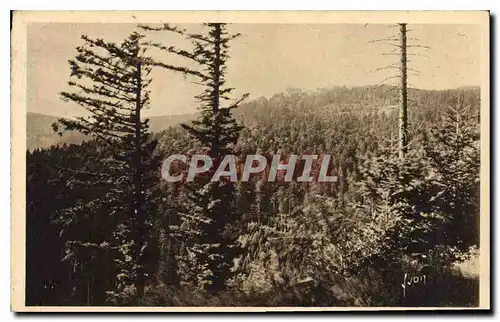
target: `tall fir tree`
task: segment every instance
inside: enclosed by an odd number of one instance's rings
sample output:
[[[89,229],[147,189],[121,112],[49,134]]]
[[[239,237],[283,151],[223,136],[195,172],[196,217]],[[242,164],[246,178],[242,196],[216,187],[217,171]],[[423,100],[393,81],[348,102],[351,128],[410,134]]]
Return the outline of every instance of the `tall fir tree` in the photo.
[[[78,80],[67,82],[75,91],[61,93],[61,99],[79,104],[90,112],[90,116],[73,119],[60,119],[58,124],[54,124],[54,128],[57,132],[62,124],[62,130],[77,130],[96,139],[110,153],[108,158],[97,161],[107,165],[104,173],[100,173],[108,182],[113,181],[114,185],[105,195],[98,197],[100,206],[109,210],[110,221],[115,216],[113,234],[99,244],[101,248],[109,248],[119,257],[114,259],[117,266],[115,289],[107,291],[111,301],[118,304],[139,303],[144,293],[145,277],[143,258],[147,247],[148,223],[146,210],[151,201],[147,196],[146,177],[157,165],[157,160],[151,156],[157,142],[151,139],[147,120],[141,119],[141,111],[149,105],[149,92],[147,88],[151,81],[148,77],[152,68],[151,59],[145,56],[146,48],[141,47],[142,35],[134,32],[120,44],[82,36],[86,45],[77,47],[78,54],[74,60],[70,60],[71,76]]]
[[[210,182],[212,171],[207,175],[196,177],[195,181],[186,187],[186,201],[184,209],[180,214],[182,224],[172,227],[173,233],[183,245],[177,258],[181,283],[212,292],[217,292],[223,289],[230,274],[233,259],[236,255],[235,236],[229,232],[237,219],[234,199],[235,195],[235,184],[224,178],[216,182]],[[168,25],[158,28],[143,26],[146,30],[165,30],[183,35],[191,41],[194,49],[190,51],[173,47],[167,47],[157,43],[151,43],[152,46],[183,57],[195,62],[198,68],[188,73],[196,77],[204,88],[196,98],[200,104],[200,117],[189,125],[182,125],[194,139],[200,143],[204,150],[199,152],[206,153],[213,161],[213,171],[227,154],[233,153],[241,128],[232,116],[232,111],[246,96],[234,101],[230,99],[233,88],[227,86],[225,76],[229,55],[228,51],[230,41],[240,35],[228,33],[226,24],[218,23],[207,23],[203,25],[207,32],[196,34]]]

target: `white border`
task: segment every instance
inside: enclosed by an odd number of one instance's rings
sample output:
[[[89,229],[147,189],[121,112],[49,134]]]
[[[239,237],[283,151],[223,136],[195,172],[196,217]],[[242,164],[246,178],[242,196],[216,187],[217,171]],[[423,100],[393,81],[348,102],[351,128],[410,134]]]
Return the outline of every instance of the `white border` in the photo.
[[[2,97],[3,107],[0,111],[0,147],[3,154],[1,159],[2,167],[0,189],[0,204],[5,211],[1,227],[4,231],[0,235],[0,244],[5,257],[11,258],[9,253],[10,247],[10,151],[10,127],[10,99],[9,95],[10,81],[10,44],[5,40],[10,39],[9,28],[9,15],[6,9],[37,10],[151,10],[157,9],[170,10],[309,10],[480,10],[489,9],[498,14],[499,1],[453,1],[443,0],[439,1],[421,0],[413,2],[399,1],[360,1],[352,0],[342,3],[338,2],[313,0],[303,1],[292,0],[284,1],[255,0],[246,2],[214,0],[207,1],[193,0],[185,0],[177,2],[161,0],[151,1],[123,0],[112,3],[108,1],[96,0],[88,0],[80,2],[71,2],[59,0],[47,2],[20,0],[2,9],[4,20],[2,31],[3,35],[3,48],[1,52],[2,82]],[[15,317],[9,310],[9,300],[10,268],[6,259],[0,269],[4,290],[1,294],[2,300],[1,321],[12,321]],[[454,316],[454,320],[463,321],[470,319],[465,316]],[[493,83],[492,91],[498,93],[499,89],[497,84]],[[500,192],[496,191],[493,200],[500,200]],[[418,320],[425,317],[404,317],[413,320]],[[498,148],[499,142],[495,140],[496,144],[492,149]],[[498,218],[495,224],[495,228],[498,232]],[[496,112],[494,121],[498,121],[498,114]],[[88,317],[93,320],[101,320],[101,318]],[[168,316],[169,320],[178,318],[173,316]],[[498,180],[498,172],[493,179]],[[240,316],[238,319],[248,320]],[[255,316],[262,320],[263,316]],[[495,44],[498,38],[495,34]],[[1,7],[5,6],[2,1]],[[128,318],[122,316],[118,318]]]

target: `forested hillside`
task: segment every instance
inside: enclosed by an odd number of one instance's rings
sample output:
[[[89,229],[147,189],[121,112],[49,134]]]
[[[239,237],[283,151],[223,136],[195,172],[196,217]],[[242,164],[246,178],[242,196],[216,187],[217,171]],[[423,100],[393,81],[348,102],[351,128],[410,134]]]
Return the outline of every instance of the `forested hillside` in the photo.
[[[371,157],[390,154],[395,151],[396,111],[383,108],[392,105],[388,87],[370,87],[366,88],[338,88],[310,93],[304,93],[298,90],[278,94],[269,99],[262,98],[243,104],[235,114],[238,120],[244,127],[235,150],[239,154],[267,153],[298,154],[306,152],[331,154],[334,158],[335,169],[340,179],[338,183],[314,187],[307,183],[272,184],[263,187],[263,183],[240,183],[235,201],[249,227],[240,229],[239,235],[244,238],[243,231],[251,237],[254,222],[262,223],[285,220],[283,216],[298,215],[316,191],[335,200],[346,193],[356,193],[362,176],[363,161]],[[27,298],[32,301],[57,301],[63,298],[82,304],[104,302],[104,295],[96,289],[92,300],[88,298],[88,289],[96,278],[105,281],[104,270],[93,268],[94,273],[86,272],[76,273],[75,269],[84,270],[75,260],[72,265],[62,259],[68,255],[64,250],[65,240],[71,240],[63,226],[69,225],[57,220],[53,222],[53,215],[59,210],[74,202],[85,203],[80,196],[91,199],[93,195],[102,193],[96,185],[89,187],[92,192],[78,189],[70,179],[72,175],[61,170],[67,167],[75,169],[88,169],[89,174],[98,172],[100,164],[91,162],[91,158],[100,158],[94,142],[35,151],[27,154],[28,168],[28,237],[28,250],[35,252],[28,263],[28,273],[34,280],[28,279],[28,283],[38,286],[38,291]],[[176,241],[168,237],[168,227],[179,220],[175,213],[178,206],[179,186],[167,186],[159,176],[153,176],[152,185],[157,204],[151,216],[155,221],[154,235],[150,236],[154,249],[151,256],[151,283],[159,283],[168,287],[169,283],[176,283],[175,262],[172,253],[178,245]],[[461,89],[445,91],[418,91],[412,109],[414,145],[419,146],[425,145],[425,135],[433,127],[437,132],[446,130],[443,119],[461,96],[472,117],[477,115],[479,107],[479,89]],[[155,154],[164,157],[171,153],[186,152],[198,146],[180,126],[174,126],[157,134],[158,144]],[[93,215],[71,228],[89,242],[101,240],[111,224],[106,217]],[[62,294],[53,299],[43,288],[44,281],[58,281],[56,294],[62,290]],[[478,215],[477,203],[476,208],[470,209],[473,223],[467,230],[475,235]],[[75,283],[76,278],[83,287],[75,297],[68,297],[69,287]],[[48,258],[43,250],[48,248],[55,250]],[[256,198],[257,186],[261,193],[262,201]],[[97,257],[91,263],[103,265],[102,261]],[[475,126],[477,132],[477,118],[473,118]],[[345,219],[355,220],[352,214]],[[69,276],[67,281],[60,276]],[[348,189],[353,184],[353,192]],[[252,283],[245,280],[245,285]]]
[[[394,116],[397,100],[397,89],[393,86],[382,85],[378,86],[353,88],[342,87],[305,92],[298,89],[291,89],[287,92],[277,94],[269,98],[260,98],[244,104],[234,113],[236,119],[240,122],[246,122],[250,124],[268,119],[266,115],[267,109],[271,109],[275,112],[281,112],[282,108],[293,109],[298,112],[302,109],[315,109],[315,115],[319,115],[320,110],[326,113],[355,113],[363,115],[378,113],[392,115],[391,120],[396,123]],[[32,150],[36,148],[48,148],[53,145],[79,143],[86,138],[78,132],[66,133],[61,137],[53,131],[52,124],[57,121],[58,117],[32,113],[27,113],[27,149]],[[425,113],[433,113],[432,110],[438,110],[443,108],[443,104],[453,104],[456,99],[455,93],[463,92],[470,99],[476,100],[475,105],[479,100],[479,88],[463,88],[443,91],[422,90],[410,89],[410,96],[416,98],[411,107],[411,113],[415,110],[429,110]],[[177,115],[148,117],[150,128],[153,133],[158,133],[180,124],[192,121],[199,115],[195,113]],[[392,126],[392,131],[396,133],[396,128]],[[259,117],[259,113],[265,114]]]
[[[478,306],[478,280],[461,274],[454,267],[479,247],[479,123],[480,98],[479,88],[463,88],[440,91],[409,89],[409,147],[402,158],[398,145],[397,88],[392,86],[338,87],[309,92],[294,89],[266,98],[248,100],[246,95],[235,98],[225,76],[230,41],[239,36],[228,33],[225,24],[208,23],[204,34],[192,33],[169,25],[141,27],[148,32],[168,32],[187,38],[194,48],[186,50],[143,41],[145,36],[135,32],[118,44],[83,36],[76,58],[70,61],[70,91],[60,93],[64,100],[78,103],[90,112],[90,118],[60,119],[52,127],[57,134],[75,130],[88,136],[86,141],[27,151],[27,176],[26,305],[252,306]],[[229,155],[241,160],[248,155],[280,156],[280,162],[290,161],[291,155],[332,155],[327,174],[337,176],[337,182],[282,180],[267,180],[266,172],[252,176],[247,180],[210,180],[214,168],[190,181],[167,182],[161,175],[162,160],[174,154],[205,155],[218,164]],[[162,68],[194,78],[200,85],[199,112],[186,118],[147,121],[140,112],[149,105],[152,68]],[[146,48],[159,50],[196,62],[197,68],[173,65],[150,57]],[[426,284],[410,283],[425,275]],[[313,163],[310,171],[316,176],[319,164]]]

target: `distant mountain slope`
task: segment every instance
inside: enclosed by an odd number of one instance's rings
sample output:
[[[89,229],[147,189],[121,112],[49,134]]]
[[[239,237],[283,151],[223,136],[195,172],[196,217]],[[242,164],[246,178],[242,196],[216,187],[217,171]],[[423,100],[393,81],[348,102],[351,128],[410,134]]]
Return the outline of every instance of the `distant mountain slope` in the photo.
[[[149,124],[152,132],[160,132],[166,129],[170,126],[174,126],[183,123],[188,123],[196,119],[199,113],[192,113],[190,114],[185,114],[165,116],[158,116],[148,117],[150,120]]]
[[[31,113],[27,112],[27,149],[32,150],[36,148],[47,148],[53,145],[57,145],[65,143],[70,144],[78,144],[85,140],[85,135],[75,131],[66,132],[61,136],[54,132],[52,128],[52,124],[57,121],[58,117],[36,113]],[[171,126],[173,126],[183,122],[188,122],[196,118],[196,114],[182,114],[184,115],[161,116],[150,117],[150,126],[152,132],[159,132]]]
[[[349,113],[358,112],[365,114],[374,112],[388,114],[397,110],[398,93],[396,87],[381,85],[349,88],[341,86],[328,89],[323,89],[313,92],[304,92],[295,88],[283,93],[278,93],[269,98],[259,98],[246,102],[233,111],[237,120],[246,126],[254,127],[263,122],[268,122],[271,114],[270,109],[286,112],[301,113],[300,110],[312,108],[318,113],[328,114],[333,113]],[[78,132],[68,132],[61,137],[52,131],[52,125],[57,119],[57,117],[34,113],[27,113],[27,148],[31,150],[35,148],[45,148],[64,143],[81,143],[86,137]],[[464,93],[473,100],[479,100],[479,87],[463,87],[463,88],[444,90],[428,90],[410,89],[409,94],[411,101],[410,112],[415,109],[427,109],[431,110],[444,108],[456,99],[457,93]],[[149,117],[151,131],[158,133],[171,126],[175,126],[181,123],[188,123],[197,118],[198,113]]]
[[[32,150],[36,148],[47,148],[53,145],[57,145],[65,143],[69,144],[73,143],[78,144],[82,142],[85,138],[84,134],[74,131],[69,131],[60,136],[52,130],[52,124],[57,121],[58,117],[35,113],[27,113],[26,128],[27,126],[27,149]]]
[[[31,113],[27,112],[27,149],[32,150],[36,148],[47,148],[53,145],[59,145],[64,143],[71,144],[78,144],[85,140],[85,135],[75,131],[69,131],[60,136],[52,130],[52,124],[57,121],[58,117],[36,113]],[[182,114],[184,115],[159,116],[149,117],[150,121],[150,127],[152,132],[159,132],[169,127],[180,123],[192,121],[196,118],[197,114]]]

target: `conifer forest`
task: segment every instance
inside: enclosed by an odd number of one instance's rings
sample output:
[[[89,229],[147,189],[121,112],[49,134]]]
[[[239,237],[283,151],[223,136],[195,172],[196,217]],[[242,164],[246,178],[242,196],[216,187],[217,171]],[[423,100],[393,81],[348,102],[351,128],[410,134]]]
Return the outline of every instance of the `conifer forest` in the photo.
[[[233,45],[244,39],[250,44],[252,37],[232,31],[233,24],[207,23],[192,28],[173,24],[141,24],[119,42],[90,34],[81,35],[72,56],[62,64],[68,87],[58,89],[61,104],[78,106],[85,114],[52,116],[27,113],[28,143],[26,154],[26,306],[248,306],[269,307],[303,306],[334,307],[352,306],[473,307],[479,305],[479,274],[463,268],[477,264],[479,254],[480,196],[480,86],[429,89],[411,85],[415,72],[410,63],[421,54],[431,61],[440,48],[426,49],[425,38],[418,47],[411,45],[410,23],[387,28],[393,82],[355,86],[339,85],[312,90],[292,88],[263,97],[232,84]],[[237,159],[237,181],[228,175],[212,181],[216,166],[191,180],[167,181],[162,176],[162,162],[170,155],[206,155],[218,166],[228,154]],[[313,181],[295,180],[307,166],[297,159],[291,180],[284,180],[286,170],[277,172],[275,181],[268,178],[269,168],[240,181],[245,157],[258,154],[269,160],[277,155],[281,164],[290,164],[292,155],[330,156],[326,174],[336,177],[334,181],[315,180],[320,170],[318,161],[308,164]],[[156,75],[173,75],[198,91],[192,99],[197,109],[190,113],[169,117],[168,103],[171,97],[185,95],[161,84]],[[149,116],[152,91],[159,92],[165,103],[156,116]],[[375,53],[365,73],[382,67]],[[188,170],[178,161],[170,171],[185,176]],[[249,53],[247,68],[252,70],[257,63]]]

